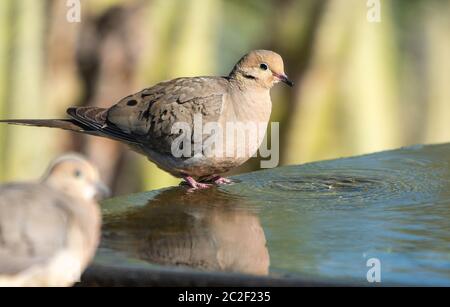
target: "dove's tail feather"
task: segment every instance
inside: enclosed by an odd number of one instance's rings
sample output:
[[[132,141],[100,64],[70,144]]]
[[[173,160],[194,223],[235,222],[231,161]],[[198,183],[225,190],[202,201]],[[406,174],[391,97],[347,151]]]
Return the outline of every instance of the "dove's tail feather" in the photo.
[[[91,129],[91,128],[80,123],[72,119],[8,119],[6,120],[0,120],[0,123],[5,123],[17,125],[35,126],[42,127],[57,128],[83,133],[98,135],[95,130]]]
[[[129,143],[139,144],[139,142],[134,135],[126,133],[111,123],[108,123],[106,118],[107,114],[107,109],[95,107],[72,107],[67,109],[67,113],[73,118],[67,119],[14,119],[0,120],[0,123],[5,123],[19,125],[34,126],[54,128],[58,128],[66,130],[108,138]]]

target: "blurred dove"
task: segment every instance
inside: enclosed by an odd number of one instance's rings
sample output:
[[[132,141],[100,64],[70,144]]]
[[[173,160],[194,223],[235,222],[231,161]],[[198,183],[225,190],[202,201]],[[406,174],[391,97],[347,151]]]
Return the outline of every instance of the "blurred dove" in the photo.
[[[81,274],[94,256],[100,237],[101,216],[99,207],[95,200],[97,196],[104,195],[109,190],[101,183],[97,169],[81,156],[74,154],[68,154],[60,157],[52,162],[42,179],[38,182],[8,183],[0,186],[0,286],[70,286],[79,280]]]
[[[250,142],[246,146],[244,154],[231,156],[213,152],[216,148],[210,147],[210,155],[180,156],[173,155],[172,143],[180,137],[180,131],[172,131],[175,123],[188,123],[193,135],[195,114],[201,114],[203,124],[212,122],[224,127],[229,123],[257,123],[262,125],[265,133],[270,116],[272,103],[270,97],[270,90],[274,84],[281,81],[291,86],[293,85],[284,72],[284,65],[281,56],[274,52],[266,50],[254,50],[243,56],[227,77],[184,77],[162,82],[124,98],[110,108],[86,107],[72,107],[66,110],[71,119],[53,120],[0,120],[6,123],[60,128],[97,136],[105,137],[123,142],[155,163],[162,169],[177,177],[184,178],[193,189],[209,187],[208,182],[219,184],[231,182],[219,175],[242,164],[255,154],[262,142],[262,137],[256,142]],[[223,143],[227,144],[232,137],[226,132],[223,136]],[[204,140],[208,135],[201,135]],[[249,137],[256,138],[256,134]]]

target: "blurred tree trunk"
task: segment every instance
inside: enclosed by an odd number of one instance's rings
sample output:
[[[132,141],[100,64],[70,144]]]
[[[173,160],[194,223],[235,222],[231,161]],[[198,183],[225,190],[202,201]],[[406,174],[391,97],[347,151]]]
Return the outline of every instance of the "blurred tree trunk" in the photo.
[[[426,48],[427,71],[426,72],[428,83],[424,88],[428,89],[426,96],[428,102],[426,115],[425,142],[440,143],[450,141],[450,93],[449,89],[450,83],[450,40],[442,38],[449,37],[450,23],[449,15],[450,9],[450,2],[441,2],[439,5],[431,8],[426,7],[425,14],[427,39],[425,44]]]
[[[290,153],[299,149],[290,147],[291,135],[298,132],[291,131],[292,127],[299,121],[299,111],[301,102],[298,96],[302,91],[304,74],[307,72],[312,59],[318,33],[321,26],[322,19],[328,4],[327,0],[300,1],[283,0],[280,5],[278,1],[274,1],[277,6],[277,16],[272,22],[274,24],[270,27],[275,32],[270,36],[274,39],[271,43],[272,49],[277,50],[283,55],[286,65],[285,69],[295,84],[294,88],[283,91],[283,96],[281,100],[286,102],[285,108],[277,108],[272,120],[281,122],[280,131],[280,154],[281,164],[285,163]],[[274,21],[274,20],[282,19],[286,22],[280,23]]]
[[[44,65],[43,56],[45,1],[16,0],[11,2],[12,7],[11,40],[11,59],[8,77],[9,89],[6,112],[10,118],[41,118],[48,114],[48,106],[44,97],[42,74]],[[46,166],[41,161],[51,156],[52,133],[42,133],[42,130],[8,126],[6,127],[7,135],[5,146],[5,172],[8,177],[19,179],[30,179],[43,172]]]
[[[12,12],[12,0],[0,1],[0,115],[4,115],[7,114],[7,108],[10,84],[10,80],[9,76],[11,72],[11,60],[10,56],[11,36]],[[7,178],[6,169],[6,162],[7,152],[6,148],[7,126],[2,124],[0,127],[0,180],[2,181]]]
[[[399,127],[400,117],[396,102],[397,96],[395,81],[395,50],[393,44],[389,5],[383,5],[383,23],[369,23],[366,18],[367,7],[364,2],[356,0],[328,1],[325,14],[320,26],[316,43],[312,46],[314,55],[308,70],[297,89],[296,100],[299,107],[293,112],[285,150],[285,163],[300,163],[323,159],[363,153],[394,147],[401,145]],[[350,11],[349,6],[355,8]],[[346,142],[344,147],[341,142]]]
[[[137,90],[135,77],[139,55],[143,52],[141,45],[143,38],[144,23],[141,5],[118,6],[108,7],[105,11],[95,15],[89,12],[83,16],[78,53],[78,63],[85,90],[84,97],[81,98],[81,104],[102,107],[108,107],[124,97]],[[103,138],[84,136],[75,136],[82,139],[80,149],[98,166],[103,177],[109,185],[127,192],[137,190],[136,181],[126,177],[121,183],[117,171],[121,167],[120,163],[124,158],[125,147],[118,142]]]
[[[47,0],[47,8],[48,16],[46,25],[47,35],[45,42],[45,59],[46,69],[44,73],[45,77],[45,98],[48,108],[45,118],[66,118],[66,109],[70,106],[76,105],[80,99],[83,92],[76,63],[76,51],[81,28],[81,24],[76,22],[70,24],[66,18],[67,7],[66,6],[66,1],[54,0]],[[73,133],[68,131],[60,130],[45,131],[45,132],[54,134],[55,138],[52,144],[54,152],[61,152],[79,149],[73,142]]]

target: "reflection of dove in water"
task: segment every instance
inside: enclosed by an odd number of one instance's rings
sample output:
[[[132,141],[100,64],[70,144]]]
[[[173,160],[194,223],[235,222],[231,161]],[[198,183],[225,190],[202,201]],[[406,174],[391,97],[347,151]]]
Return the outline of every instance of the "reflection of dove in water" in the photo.
[[[101,216],[99,208],[93,197],[108,190],[101,184],[97,170],[83,158],[77,155],[65,155],[55,160],[50,166],[46,174],[40,182],[20,183],[8,183],[0,186],[0,286],[69,286],[79,280],[81,274],[93,257],[99,241]]]
[[[175,176],[184,178],[192,188],[206,188],[208,183],[200,183],[199,180],[219,183],[228,183],[227,179],[220,177],[221,174],[242,164],[255,154],[262,140],[245,144],[246,150],[241,154],[234,153],[231,157],[221,154],[214,153],[215,147],[211,146],[209,154],[192,157],[177,157],[172,152],[172,144],[181,134],[172,132],[173,126],[177,123],[186,123],[194,132],[194,118],[197,113],[201,115],[203,124],[216,123],[224,130],[227,123],[245,123],[263,124],[265,131],[271,112],[270,88],[279,81],[292,85],[284,73],[284,65],[281,56],[271,51],[263,50],[255,50],[242,57],[228,77],[201,77],[179,78],[163,82],[124,98],[110,108],[84,107],[73,107],[66,110],[72,119],[56,120],[1,120],[9,123],[60,128],[88,134],[110,138],[127,144],[134,150],[145,155],[159,167]],[[234,137],[235,132],[224,132],[223,144],[229,144]],[[253,133],[249,138],[258,138]],[[190,143],[195,144],[193,138]]]
[[[262,275],[268,275],[270,260],[264,232],[258,217],[254,214],[244,209],[240,200],[225,198],[214,190],[208,190],[186,196],[181,189],[175,188],[161,193],[149,202],[147,206],[127,214],[121,215],[119,219],[115,219],[107,224],[108,233],[114,234],[114,241],[104,237],[105,245],[114,249],[121,249],[135,257],[153,263],[165,265],[186,266],[202,270],[215,271],[238,272]]]

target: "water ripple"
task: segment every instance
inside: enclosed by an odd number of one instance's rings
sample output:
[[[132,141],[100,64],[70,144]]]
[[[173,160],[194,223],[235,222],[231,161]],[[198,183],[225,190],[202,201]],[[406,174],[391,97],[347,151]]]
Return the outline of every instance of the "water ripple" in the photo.
[[[418,167],[417,172],[410,169],[406,171],[383,168],[373,169],[349,169],[345,168],[323,169],[302,169],[295,167],[281,168],[270,172],[270,176],[256,176],[247,181],[246,187],[240,188],[239,193],[257,195],[259,199],[263,199],[275,201],[302,202],[319,202],[323,205],[340,202],[363,204],[377,202],[412,202],[416,203],[426,201],[433,198],[440,189],[442,182],[431,173],[423,174]],[[426,186],[420,183],[426,180]]]

